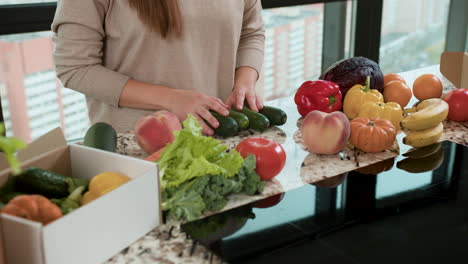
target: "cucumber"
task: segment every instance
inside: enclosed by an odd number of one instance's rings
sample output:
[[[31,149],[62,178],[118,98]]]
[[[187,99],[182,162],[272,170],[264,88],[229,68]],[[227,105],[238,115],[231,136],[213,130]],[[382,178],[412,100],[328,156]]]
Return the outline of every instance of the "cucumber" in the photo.
[[[267,106],[265,106],[258,112],[264,115],[269,119],[271,127],[272,126],[280,126],[285,124],[287,120],[287,116],[285,112],[282,110],[278,108]]]
[[[69,195],[68,184],[65,176],[49,171],[42,169],[32,167],[34,168],[28,168],[24,170],[19,174],[15,178],[15,191],[35,194],[39,194],[43,195],[48,198],[61,198],[65,197]]]
[[[249,129],[255,130],[261,132],[267,129],[270,125],[270,123],[267,117],[262,114],[255,112],[252,110],[246,107],[244,107],[240,112],[248,117],[249,121]]]
[[[232,110],[230,110],[230,114],[229,117],[233,118],[237,123],[239,127],[240,130],[244,130],[248,128],[249,124],[249,119],[243,114],[239,112]]]
[[[216,118],[219,123],[219,124],[218,128],[213,128],[216,134],[222,137],[230,137],[236,135],[239,131],[239,126],[235,120],[231,117],[227,116],[224,116],[214,111],[210,111],[215,118]]]
[[[106,123],[102,122],[98,122],[91,126],[87,131],[85,135],[83,144],[86,146],[107,151],[114,152],[116,151],[117,141],[117,136],[116,132],[112,126]]]

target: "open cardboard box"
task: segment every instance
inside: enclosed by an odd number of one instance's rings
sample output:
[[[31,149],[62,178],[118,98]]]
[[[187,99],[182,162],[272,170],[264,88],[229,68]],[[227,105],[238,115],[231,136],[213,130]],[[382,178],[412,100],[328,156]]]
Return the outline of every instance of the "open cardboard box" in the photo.
[[[449,81],[453,83],[456,88],[463,88],[468,89],[468,52],[444,52],[441,56],[440,71]]]
[[[38,167],[56,172],[65,175],[89,179],[100,173],[108,171],[120,172],[133,179],[111,192],[91,202],[45,226],[40,223],[4,214],[0,214],[3,245],[3,257],[0,262],[11,264],[30,263],[46,264],[99,263],[104,262],[160,224],[161,216],[157,166],[153,163],[108,152],[73,144],[67,145],[63,135],[60,129],[56,129],[30,144],[27,148],[17,154],[22,163],[22,167]],[[5,184],[10,171],[3,155],[0,159],[0,185]]]

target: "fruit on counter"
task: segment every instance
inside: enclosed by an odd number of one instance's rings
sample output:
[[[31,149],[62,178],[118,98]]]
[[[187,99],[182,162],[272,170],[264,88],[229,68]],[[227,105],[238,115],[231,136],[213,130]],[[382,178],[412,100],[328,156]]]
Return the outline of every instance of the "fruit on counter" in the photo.
[[[218,135],[222,137],[230,137],[236,135],[239,131],[239,126],[235,119],[229,116],[224,116],[214,111],[210,111],[212,115],[216,118],[219,123],[219,125],[217,128],[213,128],[214,132]]]
[[[380,152],[390,148],[393,144],[395,140],[396,136],[396,130],[392,123],[386,119],[380,118],[375,118],[359,117],[354,119],[350,122],[351,126],[351,130],[350,143],[357,148],[365,152]]]
[[[422,130],[411,130],[405,131],[406,135],[403,139],[403,143],[411,146],[417,148],[428,146],[438,142],[441,137],[443,133],[444,127],[442,122],[440,123],[434,127]]]
[[[341,110],[342,106],[342,96],[339,85],[333,82],[322,80],[315,81],[307,81],[303,83],[295,93],[294,100],[300,115],[304,117],[312,111],[317,110],[328,113]]]
[[[28,193],[40,194],[45,196],[49,198],[61,198],[69,195],[72,189],[76,186],[87,185],[88,181],[84,179],[68,177],[62,175],[48,170],[41,169],[41,168],[32,167],[30,168],[24,169],[21,173],[14,177],[16,191]]]
[[[284,193],[281,193],[274,195],[255,202],[254,204],[253,202],[253,207],[258,208],[269,208],[274,206],[280,203],[284,196]]]
[[[403,118],[403,111],[399,104],[394,102],[385,103],[379,102],[366,102],[360,109],[358,116],[361,117],[380,117],[388,120],[392,122],[398,132],[400,129],[400,122]]]
[[[357,117],[359,113],[360,109],[364,103],[369,102],[383,102],[384,100],[383,95],[377,90],[371,89],[370,82],[370,78],[368,75],[365,87],[359,84],[352,87],[348,92],[345,97],[343,105],[343,110],[346,115],[349,119],[353,119]]]
[[[350,124],[348,118],[341,112],[337,111],[329,114],[319,111],[311,111],[305,118],[301,128],[301,132],[304,142],[308,149],[308,150],[317,154],[336,154],[344,148],[350,136]]]
[[[117,135],[115,129],[110,125],[104,122],[98,122],[89,127],[84,137],[83,145],[94,148],[112,152],[116,152],[117,140]]]
[[[353,58],[345,59],[337,62],[330,66],[320,77],[319,79],[331,81],[337,83],[340,87],[343,97],[345,97],[349,89],[356,85],[366,85],[366,78],[370,75],[370,87],[380,92],[384,92],[384,76],[378,64],[370,59],[363,57],[355,57]]]
[[[354,170],[362,174],[369,175],[376,175],[383,172],[390,170],[393,166],[395,161],[395,158],[391,158],[363,167]]]
[[[259,110],[259,113],[262,114],[267,117],[270,123],[270,126],[280,126],[284,125],[287,121],[287,114],[282,110],[281,109],[269,106],[263,106],[263,108]]]
[[[162,148],[168,143],[172,142],[174,139],[174,132],[180,130],[181,130],[181,125],[179,120],[176,115],[168,111],[164,110],[160,110],[153,113],[138,120],[135,125],[135,138],[138,144],[142,150],[149,154],[153,153]]]
[[[256,166],[255,170],[263,181],[269,180],[279,174],[284,167],[286,160],[286,154],[282,146],[278,143],[272,140],[267,139],[259,137],[260,138],[248,138],[243,140],[236,146],[236,150],[245,158],[250,154],[256,155]]]
[[[398,81],[402,82],[406,84],[406,80],[405,82],[404,78],[397,74],[393,73],[389,73],[384,75],[384,91],[385,93],[385,89],[388,84],[393,81]]]
[[[385,89],[383,94],[385,103],[386,102],[393,102],[397,103],[403,108],[408,104],[412,97],[412,93],[411,89],[406,83],[399,81],[392,81],[386,85]]]
[[[249,125],[249,120],[247,116],[237,111],[231,109],[230,112],[229,117],[233,118],[235,120],[239,127],[239,130],[243,130],[248,129]]]
[[[4,155],[12,171],[12,174],[16,175],[16,174],[20,173],[21,169],[19,160],[17,159],[16,154],[19,150],[23,149],[28,145],[18,138],[14,137],[8,137],[0,136],[0,150]],[[4,135],[5,133],[5,128],[4,123],[0,123],[0,135]]]
[[[439,98],[442,96],[443,86],[441,80],[436,76],[432,74],[425,74],[420,76],[414,81],[413,86],[413,93],[416,98],[421,101],[432,98]]]
[[[86,204],[108,193],[129,181],[130,179],[129,177],[123,174],[115,172],[104,172],[97,175],[92,178],[89,184],[88,190],[83,196],[81,202],[82,205]]]
[[[268,118],[264,115],[260,113],[256,112],[252,110],[247,107],[244,107],[240,112],[248,117],[249,121],[249,126],[248,128],[253,130],[260,131],[260,132],[264,131],[270,126],[270,122]]]
[[[423,130],[432,128],[436,126],[440,123],[446,118],[448,114],[449,108],[448,104],[444,101],[440,99],[432,98],[420,102],[414,107],[410,109],[404,111],[410,114],[403,118],[401,122],[401,126],[406,129],[413,130]]]
[[[443,98],[444,101],[448,103],[449,107],[448,119],[459,122],[468,121],[468,89],[456,89],[447,93]]]
[[[428,156],[420,158],[409,157],[402,160],[397,163],[397,168],[404,170],[411,173],[420,173],[427,172],[435,170],[441,166],[444,160],[444,152],[443,148],[439,148],[436,152]]]
[[[437,152],[442,146],[442,142],[438,142],[424,147],[411,149],[407,153],[403,154],[403,156],[413,158],[422,158],[430,156]]]
[[[62,213],[59,207],[50,201],[45,197],[41,195],[21,195],[14,198],[10,201],[1,209],[1,213],[3,213],[15,216],[42,223],[44,225],[46,225],[62,216]]]

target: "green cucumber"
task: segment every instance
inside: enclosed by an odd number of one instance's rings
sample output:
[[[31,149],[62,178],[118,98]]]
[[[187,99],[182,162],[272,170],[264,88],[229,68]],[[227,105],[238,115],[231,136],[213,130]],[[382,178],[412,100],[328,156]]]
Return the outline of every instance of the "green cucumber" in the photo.
[[[280,126],[285,124],[287,120],[287,116],[285,112],[282,110],[278,108],[267,106],[265,106],[258,112],[264,115],[269,119],[271,127],[272,126]]]
[[[248,128],[249,126],[249,121],[248,117],[241,113],[234,110],[230,110],[230,114],[229,117],[233,118],[237,123],[239,127],[240,130],[244,130]]]
[[[15,177],[15,191],[35,194],[39,194],[43,195],[48,198],[60,198],[65,197],[69,195],[69,185],[67,181],[68,177],[46,170],[38,168],[27,168]]]
[[[231,117],[227,116],[224,116],[214,111],[210,111],[212,115],[216,118],[219,123],[219,125],[217,128],[213,128],[214,132],[218,135],[222,137],[231,137],[236,135],[239,131],[239,126],[235,120]]]
[[[83,145],[94,148],[112,152],[116,152],[117,140],[117,136],[116,132],[112,126],[106,123],[102,122],[98,122],[91,126],[87,131],[85,135]]]
[[[267,117],[262,114],[255,112],[252,110],[246,107],[244,107],[240,112],[248,117],[249,121],[249,129],[255,130],[261,132],[267,129],[270,125],[270,123]]]

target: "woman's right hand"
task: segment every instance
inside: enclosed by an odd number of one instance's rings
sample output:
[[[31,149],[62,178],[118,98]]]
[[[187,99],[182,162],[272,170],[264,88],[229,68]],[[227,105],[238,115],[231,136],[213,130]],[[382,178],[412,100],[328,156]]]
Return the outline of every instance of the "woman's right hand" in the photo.
[[[209,110],[213,110],[225,116],[229,115],[229,107],[218,98],[208,96],[198,92],[186,90],[174,90],[171,102],[169,105],[168,110],[175,114],[181,122],[187,118],[188,114],[192,114],[196,118],[197,118],[203,129],[203,133],[211,136],[214,132],[211,127],[216,128],[220,125],[215,117],[211,114]]]

